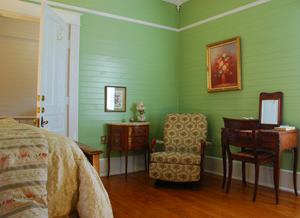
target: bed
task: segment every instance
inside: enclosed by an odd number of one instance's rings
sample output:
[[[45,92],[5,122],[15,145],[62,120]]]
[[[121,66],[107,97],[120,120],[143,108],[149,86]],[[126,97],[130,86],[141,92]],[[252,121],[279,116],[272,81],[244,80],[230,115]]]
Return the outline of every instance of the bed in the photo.
[[[67,137],[30,125],[19,123],[11,118],[0,120],[0,217],[84,217],[88,218],[113,217],[112,209],[108,195],[102,183],[98,174],[74,141]]]

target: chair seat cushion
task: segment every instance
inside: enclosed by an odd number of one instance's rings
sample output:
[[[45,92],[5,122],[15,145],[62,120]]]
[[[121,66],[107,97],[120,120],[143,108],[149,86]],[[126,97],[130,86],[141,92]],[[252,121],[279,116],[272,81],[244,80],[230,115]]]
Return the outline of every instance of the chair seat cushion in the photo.
[[[188,165],[176,164],[156,163],[151,163],[149,167],[149,176],[154,179],[158,179],[166,181],[179,182],[192,182],[199,181],[200,179],[200,165]]]
[[[254,158],[254,155],[252,150],[245,150],[247,151],[236,152],[238,153],[234,153],[231,155],[241,156],[243,157]],[[258,158],[261,159],[265,159],[270,158],[276,156],[273,154],[268,152],[258,151],[257,152]]]
[[[166,151],[162,152],[155,152],[151,154],[151,162],[160,163],[178,164],[187,165],[200,165],[201,157],[201,155],[197,153],[191,153],[173,152],[169,152]]]

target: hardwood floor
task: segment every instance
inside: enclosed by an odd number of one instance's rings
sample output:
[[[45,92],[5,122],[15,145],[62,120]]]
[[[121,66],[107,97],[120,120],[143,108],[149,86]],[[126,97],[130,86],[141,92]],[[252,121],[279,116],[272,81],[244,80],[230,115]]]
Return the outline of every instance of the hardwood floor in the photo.
[[[258,187],[256,202],[252,202],[253,190],[253,185],[251,184],[244,186],[241,181],[232,180],[231,186],[229,194],[225,194],[225,189],[221,189],[222,177],[211,174],[205,173],[203,180],[196,191],[192,191],[187,184],[168,183],[161,187],[157,188],[152,188],[155,180],[149,177],[147,172],[128,173],[127,182],[124,175],[118,175],[107,177],[100,177],[109,195],[113,209],[114,218],[145,218],[149,217],[154,218],[166,218],[221,217],[236,217],[240,218],[251,217],[259,218],[274,217],[300,217],[300,196],[296,196],[292,193],[280,191],[279,196],[279,205],[276,205],[275,196],[275,190],[261,186]]]

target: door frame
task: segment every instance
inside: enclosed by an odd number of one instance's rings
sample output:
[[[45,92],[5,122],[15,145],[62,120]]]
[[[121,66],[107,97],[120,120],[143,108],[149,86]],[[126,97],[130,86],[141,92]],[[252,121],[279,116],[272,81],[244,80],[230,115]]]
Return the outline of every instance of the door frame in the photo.
[[[60,9],[53,8],[55,12],[61,16],[65,22],[67,22],[70,26],[70,37],[69,46],[70,50],[69,63],[69,97],[68,103],[69,107],[68,132],[69,137],[73,140],[78,140],[78,101],[79,71],[79,53],[80,31],[80,18],[82,13],[73,12]],[[15,14],[19,14],[35,18],[40,18],[41,6],[37,4],[29,3],[16,0],[0,0],[0,11],[10,12]]]

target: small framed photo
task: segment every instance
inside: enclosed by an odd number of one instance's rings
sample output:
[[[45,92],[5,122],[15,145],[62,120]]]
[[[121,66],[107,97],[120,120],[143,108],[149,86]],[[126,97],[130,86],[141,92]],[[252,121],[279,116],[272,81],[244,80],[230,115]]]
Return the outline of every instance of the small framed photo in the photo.
[[[207,92],[214,92],[232,90],[241,90],[241,78],[240,43],[240,37],[236,37],[231,39],[226,40],[212,44],[206,46],[207,60]]]
[[[105,112],[126,112],[126,87],[110,86],[105,86]]]

